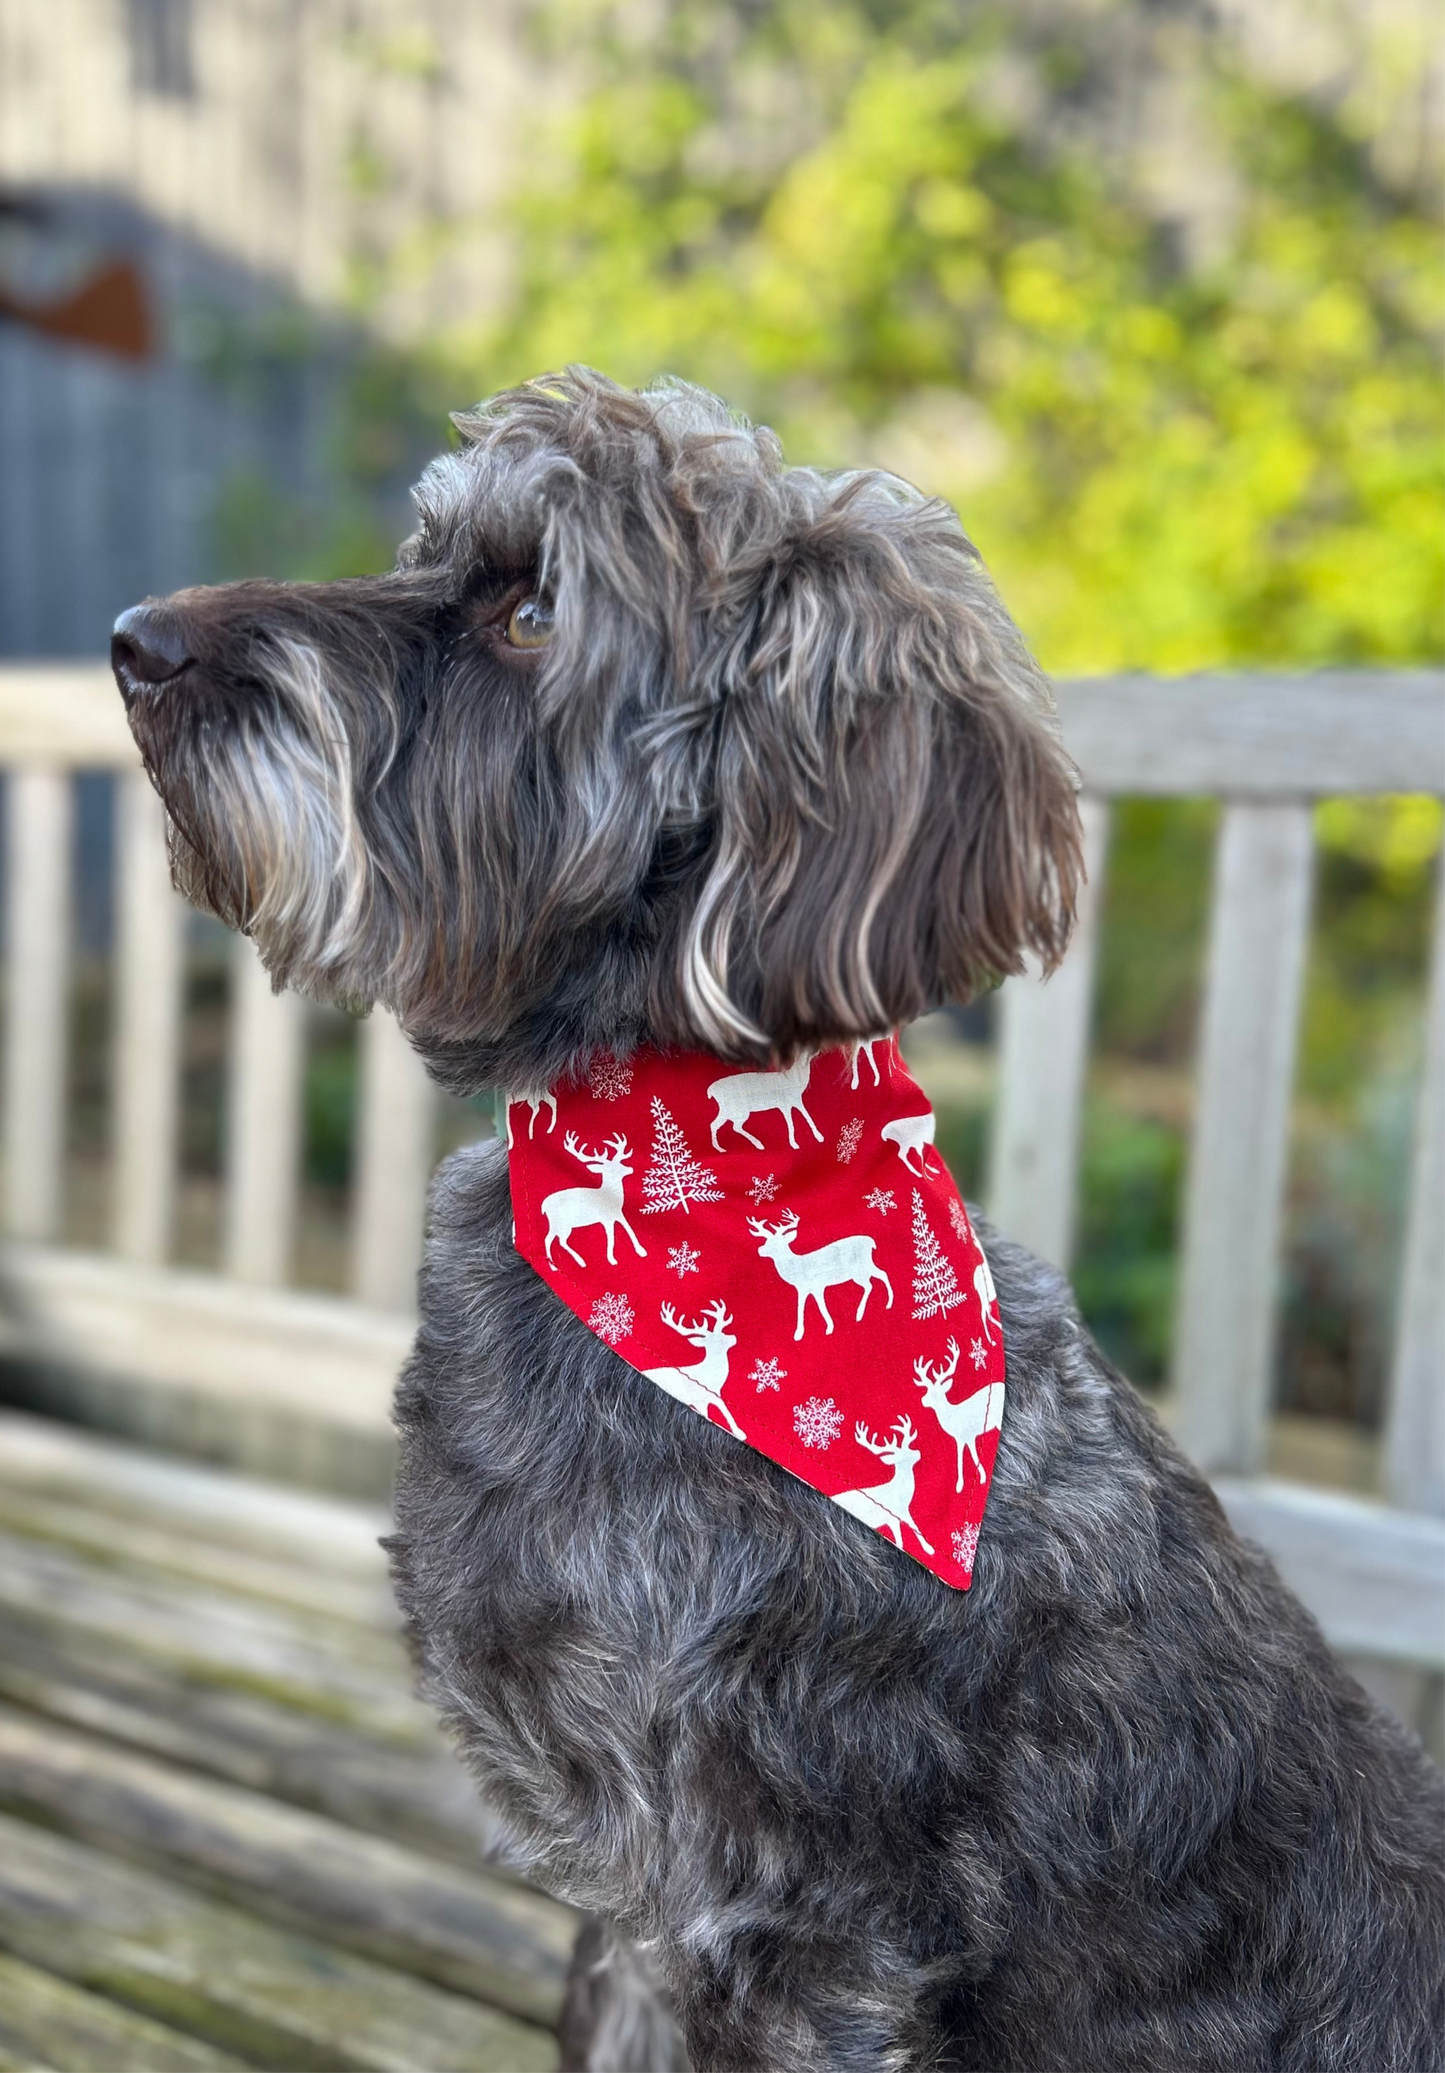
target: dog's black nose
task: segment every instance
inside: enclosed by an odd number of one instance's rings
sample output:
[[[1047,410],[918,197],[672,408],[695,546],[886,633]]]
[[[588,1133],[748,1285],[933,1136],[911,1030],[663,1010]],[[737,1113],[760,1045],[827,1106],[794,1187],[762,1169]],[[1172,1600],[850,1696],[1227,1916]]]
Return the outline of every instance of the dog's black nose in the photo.
[[[111,644],[111,661],[117,684],[127,705],[148,689],[171,682],[189,668],[193,661],[186,635],[177,615],[163,605],[146,603],[127,609],[115,622]]]

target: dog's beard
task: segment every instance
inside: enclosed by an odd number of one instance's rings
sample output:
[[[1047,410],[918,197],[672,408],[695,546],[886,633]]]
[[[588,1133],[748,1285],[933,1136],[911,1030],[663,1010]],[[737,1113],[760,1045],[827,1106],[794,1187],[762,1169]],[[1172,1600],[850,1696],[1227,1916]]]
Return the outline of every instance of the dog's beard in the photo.
[[[151,761],[168,813],[173,879],[182,895],[252,937],[274,976],[322,993],[359,997],[359,957],[372,905],[372,871],[357,818],[351,753],[343,720],[316,649],[290,639],[271,643],[261,669],[266,695],[217,722],[201,714],[158,749]]]

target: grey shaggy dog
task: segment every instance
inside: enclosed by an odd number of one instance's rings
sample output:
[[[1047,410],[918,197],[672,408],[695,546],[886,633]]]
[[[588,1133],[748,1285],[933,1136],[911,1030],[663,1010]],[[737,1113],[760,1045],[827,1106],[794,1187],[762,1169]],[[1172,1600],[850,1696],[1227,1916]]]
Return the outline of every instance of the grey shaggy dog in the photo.
[[[535,1880],[589,1912],[562,2026],[568,2066],[621,2069],[681,2063],[701,2069],[1276,2069],[1276,2073],[1445,2067],[1442,1782],[1419,1748],[1333,1661],[1313,1623],[1089,1338],[1061,1276],[985,1227],[1007,1345],[1007,1412],[972,1591],[960,1595],[812,1489],[672,1400],[591,1335],[512,1249],[505,1152],[491,1143],[451,1159],[434,1188],[418,1344],[397,1393],[401,1456],[392,1562],[423,1682]],[[278,981],[350,1003],[392,1005],[435,1075],[453,1089],[532,1088],[648,1041],[759,1062],[883,1032],[1065,945],[1079,866],[1074,784],[1042,681],[951,512],[890,478],[786,468],[773,438],[676,383],[636,395],[580,370],[506,394],[458,421],[463,441],[419,485],[420,526],[388,577],[315,586],[240,584],[139,607],[118,622],[114,660],[137,738],[169,811],[177,882],[255,942]]]

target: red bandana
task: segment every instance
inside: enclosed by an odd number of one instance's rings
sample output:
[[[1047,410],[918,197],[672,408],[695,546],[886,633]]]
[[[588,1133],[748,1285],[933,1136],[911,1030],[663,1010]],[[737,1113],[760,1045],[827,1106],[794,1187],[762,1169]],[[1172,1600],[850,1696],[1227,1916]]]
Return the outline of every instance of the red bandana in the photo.
[[[819,1053],[784,1071],[738,1071],[705,1054],[640,1051],[628,1059],[595,1058],[588,1081],[508,1104],[510,1175],[517,1249],[575,1314],[649,1380],[833,1499],[957,1589],[969,1585],[1004,1408],[1005,1356],[990,1271],[953,1180],[932,1146],[935,1118],[891,1038]]]

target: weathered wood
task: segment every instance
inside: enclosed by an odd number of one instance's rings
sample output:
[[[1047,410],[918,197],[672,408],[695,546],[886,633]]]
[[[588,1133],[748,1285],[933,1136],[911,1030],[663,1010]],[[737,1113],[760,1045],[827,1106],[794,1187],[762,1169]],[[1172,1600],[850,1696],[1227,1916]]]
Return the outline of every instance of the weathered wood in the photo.
[[[351,1286],[357,1299],[383,1309],[409,1311],[415,1306],[427,1186],[433,1161],[437,1097],[420,1061],[391,1015],[378,1008],[360,1027],[360,1094],[357,1146],[357,1174],[352,1241]]]
[[[473,1869],[488,1864],[503,1842],[500,1826],[445,1743],[435,1722],[406,1746],[288,1704],[285,1693],[213,1687],[183,1666],[61,1626],[0,1607],[0,1696],[34,1713],[105,1736],[113,1742],[312,1810]]]
[[[220,2073],[245,2062],[0,1952],[0,2067],[51,2067],[58,2073],[189,2073]]]
[[[545,2030],[306,1935],[281,1930],[74,1841],[0,1815],[0,1947],[263,2067],[333,2073],[338,2066],[384,2073],[499,2073],[528,2073],[556,2066],[555,2044]]]
[[[7,947],[4,1130],[6,1224],[12,1236],[34,1240],[52,1239],[60,1234],[63,1206],[70,918],[71,785],[65,773],[29,768],[9,775],[7,807],[6,906]]]
[[[188,1675],[225,1690],[273,1692],[297,1708],[400,1743],[430,1740],[433,1730],[425,1711],[412,1696],[399,1639],[170,1579],[160,1580],[109,1571],[66,1550],[38,1544],[0,1530],[0,1604],[30,1617],[70,1625],[183,1667]]]
[[[1285,1580],[1320,1620],[1332,1645],[1343,1653],[1394,1659],[1429,1669],[1445,1668],[1445,1626],[1440,1615],[1445,1599],[1445,1524],[1335,1492],[1261,1478],[1247,1479],[1217,1478],[1215,1489],[1237,1530],[1262,1544],[1275,1559]]]
[[[27,1306],[36,1351],[83,1368],[217,1400],[243,1420],[245,1413],[308,1416],[351,1433],[390,1442],[390,1399],[415,1328],[411,1319],[337,1298],[290,1290],[241,1287],[222,1276],[149,1268],[101,1255],[37,1246],[7,1248],[6,1278]]]
[[[188,1882],[284,1925],[304,1929],[401,1969],[538,2022],[552,2022],[557,2015],[577,1925],[572,1911],[516,1885],[431,1860],[383,1838],[364,1835],[325,1817],[113,1747],[100,1739],[0,1706],[0,1802],[76,1837],[163,1871],[180,1870]]]
[[[1107,795],[1303,798],[1336,794],[1445,792],[1445,676],[1436,671],[1382,669],[1281,674],[1214,674],[1168,679],[1141,676],[1070,680],[1056,686],[1063,734],[1089,789]]]
[[[1294,1058],[1310,908],[1312,840],[1308,807],[1250,802],[1227,806],[1219,836],[1199,1078],[1184,1217],[1182,1285],[1174,1357],[1178,1438],[1202,1469],[1252,1473],[1262,1465],[1273,1353],[1276,1284]]]
[[[111,768],[135,772],[141,760],[126,720],[124,708],[111,673],[102,662],[88,661],[71,663],[6,663],[0,666],[0,754],[10,766],[45,765],[56,768]]]
[[[1108,837],[1108,807],[1101,799],[1082,800],[1087,879],[1080,901],[1074,937],[1062,966],[1046,981],[1032,975],[1009,980],[1002,989],[998,1095],[994,1115],[988,1194],[988,1215],[1006,1235],[1065,1270],[1072,1255],[1085,1072],[1088,1056],[1098,922]]]
[[[385,1560],[378,1537],[391,1529],[388,1509],[283,1487],[127,1446],[75,1427],[0,1409],[0,1480],[14,1489],[73,1499],[104,1510],[171,1524],[215,1545],[237,1547],[266,1556],[294,1556],[309,1566],[377,1583],[385,1576]]]
[[[116,1039],[114,1057],[114,1170],[113,1237],[117,1253],[129,1260],[160,1263],[170,1249],[177,1173],[184,905],[171,886],[161,804],[144,774],[126,774],[117,783],[117,862]]]
[[[103,1563],[109,1569],[164,1575],[218,1588],[243,1599],[255,1598],[390,1632],[396,1623],[394,1602],[384,1577],[371,1582],[279,1556],[272,1558],[204,1537],[199,1531],[154,1524],[86,1502],[64,1502],[15,1492],[0,1460],[0,1528],[28,1539],[59,1547]]]
[[[304,1004],[295,993],[274,994],[270,978],[249,940],[238,937],[234,946],[226,1178],[225,1262],[228,1275],[239,1283],[260,1287],[281,1286],[289,1276],[296,1215],[304,1036]]]
[[[1445,1043],[1445,877],[1438,881],[1424,1063],[1415,1123],[1412,1185],[1384,1447],[1384,1481],[1390,1499],[1409,1510],[1445,1516]]]

